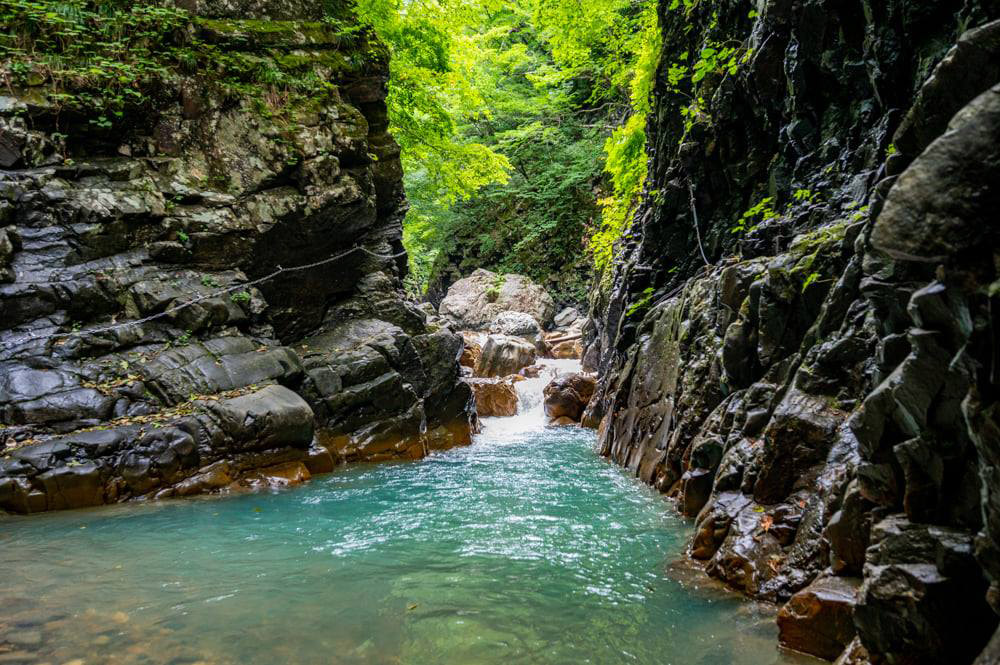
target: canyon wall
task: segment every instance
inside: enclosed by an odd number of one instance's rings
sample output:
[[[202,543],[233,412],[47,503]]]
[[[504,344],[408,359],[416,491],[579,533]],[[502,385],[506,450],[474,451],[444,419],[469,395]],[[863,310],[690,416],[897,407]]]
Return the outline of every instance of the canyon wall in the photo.
[[[328,2],[184,2],[189,18],[170,40],[215,69],[171,61],[146,107],[129,107],[111,127],[55,104],[44,75],[0,95],[0,510],[25,513],[299,480],[343,462],[422,457],[428,450],[468,444],[475,418],[470,389],[458,380],[462,340],[400,295],[407,264],[400,239],[405,206],[398,147],[389,134],[385,101],[389,59],[385,48],[358,26],[346,6],[332,21]],[[287,93],[296,80],[308,81],[306,94]]]
[[[783,603],[778,621],[784,645],[845,663],[972,663],[995,631],[1000,604],[1000,404],[1000,339],[997,334],[1000,280],[1000,22],[997,2],[761,0],[749,15],[745,2],[679,3],[663,0],[660,12],[665,44],[649,127],[651,166],[646,198],[624,240],[614,274],[593,292],[586,363],[601,372],[601,385],[585,417],[599,432],[601,452],[678,501],[678,508],[697,524],[689,555],[705,563],[707,573],[752,596]],[[676,75],[707,45],[737,45],[732,67],[713,70],[695,85]]]

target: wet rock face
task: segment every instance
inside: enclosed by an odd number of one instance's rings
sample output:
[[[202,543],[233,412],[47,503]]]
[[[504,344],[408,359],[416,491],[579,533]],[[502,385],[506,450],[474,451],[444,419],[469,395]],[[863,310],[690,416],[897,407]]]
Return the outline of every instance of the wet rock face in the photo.
[[[596,380],[590,375],[577,373],[557,376],[544,388],[544,412],[551,422],[559,422],[560,424],[579,423],[586,407],[593,395],[596,387]]]
[[[994,219],[1000,206],[1000,72],[999,6],[972,1],[959,10],[930,2],[888,2],[856,13],[823,1],[814,3],[766,2],[753,20],[721,10],[717,24],[697,8],[682,18],[661,3],[667,44],[683,43],[687,23],[705,19],[704,29],[751,41],[754,52],[743,74],[719,81],[707,110],[714,122],[685,132],[676,115],[677,98],[661,79],[650,136],[654,146],[650,186],[661,194],[640,211],[609,289],[594,292],[584,364],[601,369],[601,381],[583,420],[598,427],[602,452],[677,500],[678,510],[697,519],[690,555],[707,562],[708,573],[751,595],[784,603],[779,622],[783,641],[798,649],[848,663],[972,663],[994,632],[1000,607],[1000,451],[1000,376],[996,368],[997,288],[1000,240]],[[729,233],[742,211],[770,194],[779,216],[746,235]],[[696,206],[709,267],[683,267],[699,254],[691,213]],[[818,196],[782,197],[782,189],[823,193]],[[864,46],[865,58],[847,57]]]
[[[537,357],[534,345],[521,338],[503,335],[490,335],[487,339],[482,348],[481,354],[475,366],[475,377],[504,377],[518,373],[521,369],[534,365]]]
[[[509,417],[517,414],[518,402],[518,396],[513,382],[508,379],[467,379],[475,395],[477,413],[481,417]]]
[[[295,482],[343,461],[420,457],[430,449],[469,443],[473,414],[471,389],[458,380],[462,339],[400,296],[405,264],[401,240],[402,189],[398,148],[387,131],[384,49],[375,44],[346,45],[331,26],[290,21],[316,18],[316,3],[226,2],[211,0],[187,7],[212,21],[193,21],[204,40],[266,60],[294,50],[296,62],[334,85],[307,108],[262,115],[258,100],[223,97],[195,72],[175,72],[155,113],[128,121],[113,135],[95,132],[84,120],[63,115],[55,132],[54,112],[26,91],[6,90],[0,113],[0,348],[0,510],[30,512],[99,504],[138,497],[196,493],[240,484]]]
[[[824,577],[816,580],[810,586],[794,595],[778,614],[779,640],[784,647],[830,660],[837,658],[854,638],[855,632],[853,617],[859,579],[844,577]]]

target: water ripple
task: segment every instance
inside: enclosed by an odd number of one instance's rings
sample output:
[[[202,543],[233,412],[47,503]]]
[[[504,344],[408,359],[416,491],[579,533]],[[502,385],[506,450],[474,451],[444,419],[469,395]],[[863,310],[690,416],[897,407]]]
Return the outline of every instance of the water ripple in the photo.
[[[220,665],[439,664],[648,663],[762,665],[794,662],[775,649],[772,616],[731,595],[688,589],[666,575],[666,565],[681,553],[689,530],[657,494],[595,456],[593,434],[576,429],[540,427],[540,400],[532,398],[530,411],[514,419],[491,419],[473,447],[436,454],[421,463],[350,467],[288,492],[124,506],[1,521],[0,570],[9,571],[0,598],[0,624],[37,625],[45,637],[38,655],[49,661],[149,665],[202,662]]]

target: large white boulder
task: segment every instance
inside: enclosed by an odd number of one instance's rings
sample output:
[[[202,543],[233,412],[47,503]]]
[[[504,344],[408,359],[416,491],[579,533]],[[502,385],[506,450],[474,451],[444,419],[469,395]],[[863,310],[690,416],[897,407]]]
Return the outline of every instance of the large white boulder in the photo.
[[[460,329],[487,330],[500,314],[507,311],[519,312],[530,315],[544,328],[550,324],[555,313],[555,305],[553,299],[543,288],[524,276],[513,274],[502,275],[483,269],[478,269],[469,276],[454,283],[439,307],[439,314],[452,322]]]

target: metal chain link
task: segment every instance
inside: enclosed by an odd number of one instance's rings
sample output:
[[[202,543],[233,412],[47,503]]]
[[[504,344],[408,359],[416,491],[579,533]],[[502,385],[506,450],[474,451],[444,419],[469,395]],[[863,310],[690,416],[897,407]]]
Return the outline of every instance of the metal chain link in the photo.
[[[355,252],[364,252],[378,259],[393,260],[406,256],[406,251],[391,255],[378,254],[366,248],[358,246],[319,261],[288,268],[278,265],[276,270],[262,277],[213,292],[170,307],[159,313],[138,319],[93,329],[55,333],[50,335],[40,335],[29,333],[18,341],[1,343],[0,348],[7,349],[37,341],[58,338],[68,338],[112,332],[129,327],[143,324],[173,315],[177,312],[202,302],[237,291],[253,287],[271,280],[282,274],[308,270],[337,261]]]

